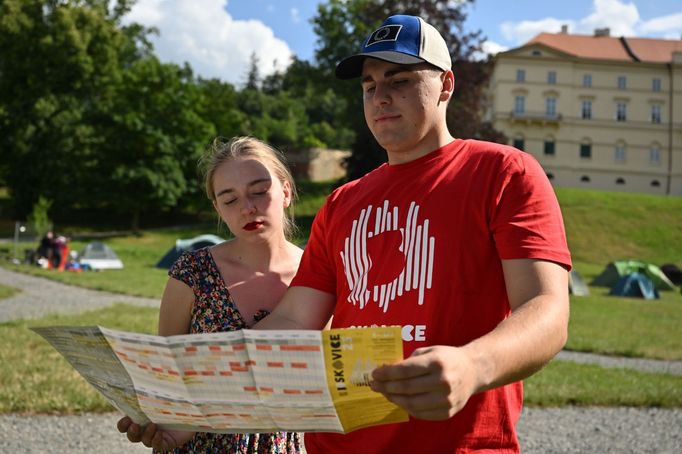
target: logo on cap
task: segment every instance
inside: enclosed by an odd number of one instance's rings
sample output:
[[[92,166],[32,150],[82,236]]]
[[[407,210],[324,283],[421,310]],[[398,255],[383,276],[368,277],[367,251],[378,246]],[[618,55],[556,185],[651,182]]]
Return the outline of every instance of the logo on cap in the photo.
[[[368,47],[374,44],[382,42],[391,41],[396,41],[400,32],[402,25],[388,25],[378,29],[374,32],[370,36],[365,47]]]

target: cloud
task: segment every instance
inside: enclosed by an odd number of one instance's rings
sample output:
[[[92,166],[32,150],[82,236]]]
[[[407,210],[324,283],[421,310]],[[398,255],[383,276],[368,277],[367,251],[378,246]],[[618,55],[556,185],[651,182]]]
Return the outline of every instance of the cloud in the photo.
[[[544,32],[556,33],[561,30],[561,26],[565,24],[569,25],[569,29],[572,29],[573,21],[562,20],[551,17],[535,21],[524,21],[515,23],[507,21],[501,24],[501,28],[502,36],[507,40],[517,44],[524,43],[539,33]]]
[[[504,46],[493,41],[488,40],[483,42],[481,46],[481,51],[473,53],[473,59],[478,61],[487,59],[488,56],[493,56],[500,52],[508,50],[508,47]]]
[[[639,28],[642,33],[660,33],[671,34],[679,39],[682,32],[682,13],[677,13],[648,20],[641,23]]]
[[[587,17],[581,20],[579,28],[580,32],[592,33],[595,28],[610,28],[611,36],[635,36],[635,26],[640,20],[639,13],[635,4],[631,3],[627,4],[619,0],[594,0],[593,7],[593,12]]]
[[[188,62],[196,74],[204,78],[217,78],[240,86],[245,80],[253,53],[259,60],[261,77],[271,74],[276,70],[282,71],[287,67],[293,54],[285,42],[275,37],[271,29],[258,20],[234,20],[225,9],[227,0],[140,0],[133,7],[129,14],[124,18],[125,23],[135,22],[148,26],[154,26],[160,31],[159,36],[150,36],[155,48],[155,52],[162,61],[180,64]]]
[[[612,36],[640,36],[645,35],[654,37],[679,39],[682,32],[682,13],[678,13],[643,21],[635,4],[624,0],[593,0],[592,7],[590,14],[578,20],[564,19],[549,17],[537,20],[529,20],[518,22],[507,21],[500,25],[502,36],[513,45],[521,45],[539,33],[543,32],[556,33],[560,31],[562,25],[568,25],[570,33],[587,34],[593,34],[595,28],[609,28]]]

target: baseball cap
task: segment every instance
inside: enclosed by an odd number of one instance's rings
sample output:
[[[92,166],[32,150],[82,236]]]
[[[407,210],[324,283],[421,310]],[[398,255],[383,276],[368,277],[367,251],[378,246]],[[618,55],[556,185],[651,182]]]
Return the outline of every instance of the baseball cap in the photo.
[[[399,64],[410,64],[429,63],[443,70],[450,70],[452,65],[448,47],[440,33],[432,26],[419,17],[406,15],[395,15],[386,19],[378,29],[371,33],[365,41],[361,52],[346,58],[338,63],[335,72],[338,79],[349,79],[361,76],[363,62],[365,58],[369,57]]]

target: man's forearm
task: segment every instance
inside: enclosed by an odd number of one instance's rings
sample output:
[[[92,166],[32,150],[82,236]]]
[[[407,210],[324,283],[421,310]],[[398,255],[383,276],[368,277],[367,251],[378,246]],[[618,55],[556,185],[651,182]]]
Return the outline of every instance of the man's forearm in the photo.
[[[475,340],[463,347],[476,366],[477,372],[477,391],[482,391],[523,379],[538,371],[562,349],[567,339],[568,305],[548,295],[540,295],[521,306],[487,335]]]

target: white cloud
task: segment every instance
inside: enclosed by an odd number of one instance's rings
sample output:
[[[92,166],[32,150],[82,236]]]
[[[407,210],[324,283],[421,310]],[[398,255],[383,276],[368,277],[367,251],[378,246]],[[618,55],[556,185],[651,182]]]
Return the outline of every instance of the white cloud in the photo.
[[[631,3],[627,4],[619,0],[594,0],[593,7],[593,12],[588,16],[580,21],[580,32],[592,33],[594,29],[609,27],[612,36],[635,36],[635,26],[640,20],[639,13],[635,4]]]
[[[524,43],[536,35],[542,32],[556,33],[561,30],[561,26],[565,24],[569,25],[569,30],[573,28],[573,21],[562,20],[551,17],[535,21],[524,21],[516,23],[512,22],[505,22],[501,24],[501,31],[504,38],[514,43],[519,44]]]
[[[640,24],[639,28],[642,33],[663,33],[670,34],[677,37],[678,40],[682,31],[682,13],[678,13],[651,19]]]
[[[196,74],[206,78],[218,78],[234,84],[243,84],[249,68],[251,56],[254,52],[259,60],[261,76],[269,75],[276,70],[284,70],[289,63],[293,54],[285,42],[275,37],[272,30],[261,22],[256,20],[234,20],[225,9],[227,0],[139,0],[124,20],[156,27],[161,35],[149,37],[155,46],[155,52],[162,61],[180,64],[189,63]]]
[[[568,25],[570,33],[587,34],[593,34],[595,28],[609,28],[611,36],[638,36],[645,35],[654,37],[679,39],[682,34],[682,13],[678,13],[660,17],[645,21],[641,19],[636,4],[624,0],[593,0],[592,9],[589,15],[578,20],[562,19],[551,17],[535,20],[529,20],[518,22],[512,22],[508,21],[501,24],[500,29],[503,37],[513,45],[521,45],[539,33],[543,32],[556,33],[560,31],[562,25]]]
[[[508,50],[508,47],[504,46],[493,41],[488,40],[482,43],[482,48],[480,52],[475,52],[473,56],[474,60],[484,60],[490,55],[495,55],[500,52]]]

